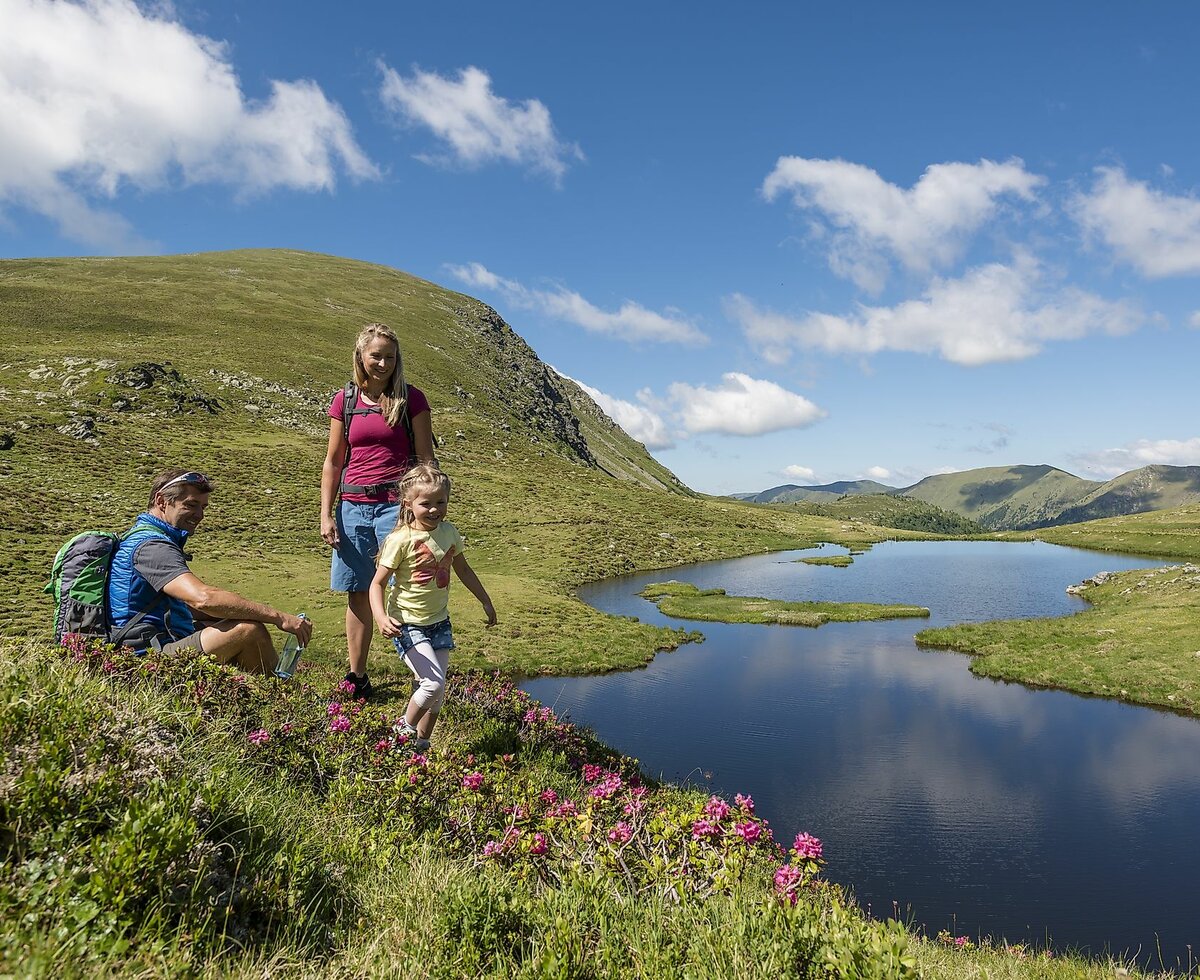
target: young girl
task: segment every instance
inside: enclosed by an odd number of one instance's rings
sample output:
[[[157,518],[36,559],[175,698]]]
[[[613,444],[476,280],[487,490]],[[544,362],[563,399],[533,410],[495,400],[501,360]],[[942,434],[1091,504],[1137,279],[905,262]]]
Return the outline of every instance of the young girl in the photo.
[[[463,556],[464,541],[453,524],[444,520],[450,492],[450,479],[432,464],[422,463],[409,470],[400,484],[401,510],[396,529],[385,540],[369,591],[371,610],[383,636],[392,640],[420,684],[409,703],[399,733],[408,735],[417,751],[426,751],[443,702],[450,650],[455,647],[447,610],[451,568],[482,605],[489,627],[497,622],[495,611],[486,590]],[[385,598],[384,589],[390,578],[393,582]]]

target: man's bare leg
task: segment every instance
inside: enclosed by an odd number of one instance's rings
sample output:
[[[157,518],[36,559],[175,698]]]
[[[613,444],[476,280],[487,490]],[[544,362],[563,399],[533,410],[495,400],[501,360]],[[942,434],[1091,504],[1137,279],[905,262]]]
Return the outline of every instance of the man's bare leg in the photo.
[[[202,629],[200,640],[203,652],[224,663],[232,664],[249,673],[269,673],[274,670],[279,660],[268,629],[263,623],[244,621],[225,620]]]

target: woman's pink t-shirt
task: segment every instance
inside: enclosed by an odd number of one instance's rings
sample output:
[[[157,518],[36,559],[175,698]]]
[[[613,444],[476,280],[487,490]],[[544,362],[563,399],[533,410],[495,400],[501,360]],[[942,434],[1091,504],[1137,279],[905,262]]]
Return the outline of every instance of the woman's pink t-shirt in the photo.
[[[402,419],[393,427],[388,425],[381,412],[376,409],[367,414],[352,415],[348,436],[350,447],[349,462],[341,481],[356,487],[398,482],[408,469],[412,451]],[[430,410],[426,395],[419,388],[408,385],[408,412],[411,420]],[[391,502],[400,498],[395,488],[370,494],[343,493],[343,499],[356,502]],[[340,390],[334,396],[328,412],[329,417],[341,421],[343,416],[344,392]],[[368,407],[361,399],[356,407],[360,409]]]

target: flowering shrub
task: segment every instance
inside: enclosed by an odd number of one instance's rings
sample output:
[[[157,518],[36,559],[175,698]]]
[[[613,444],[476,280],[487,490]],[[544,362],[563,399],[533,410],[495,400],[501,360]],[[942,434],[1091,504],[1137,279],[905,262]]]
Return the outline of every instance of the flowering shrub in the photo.
[[[818,881],[824,860],[821,842],[807,833],[796,836],[787,864],[779,865],[780,848],[749,796],[707,798],[647,781],[633,760],[621,756],[532,699],[505,677],[481,675],[451,677],[438,746],[427,754],[412,753],[405,729],[381,707],[350,699],[332,680],[324,687],[311,681],[315,671],[286,683],[270,678],[245,678],[208,660],[139,657],[98,647],[80,647],[67,655],[110,685],[147,686],[167,692],[202,722],[220,718],[222,729],[240,733],[235,749],[265,776],[282,775],[374,835],[372,846],[413,853],[433,842],[440,851],[526,889],[573,887],[580,880],[603,880],[632,895],[652,895],[683,902],[746,886],[768,898],[773,880],[779,914],[793,914],[804,894],[822,906],[836,900]],[[477,719],[478,737],[471,745],[453,742],[464,716]]]

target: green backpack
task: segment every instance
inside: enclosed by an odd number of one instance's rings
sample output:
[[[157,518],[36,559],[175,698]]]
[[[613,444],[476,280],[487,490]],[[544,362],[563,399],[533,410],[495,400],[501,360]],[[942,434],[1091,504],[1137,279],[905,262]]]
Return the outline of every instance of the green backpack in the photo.
[[[121,536],[107,531],[85,531],[73,537],[60,548],[53,562],[50,579],[43,591],[52,596],[55,606],[54,637],[60,644],[75,636],[99,638],[118,646],[156,603],[136,614],[119,630],[114,631],[108,597],[108,586],[112,564]]]

